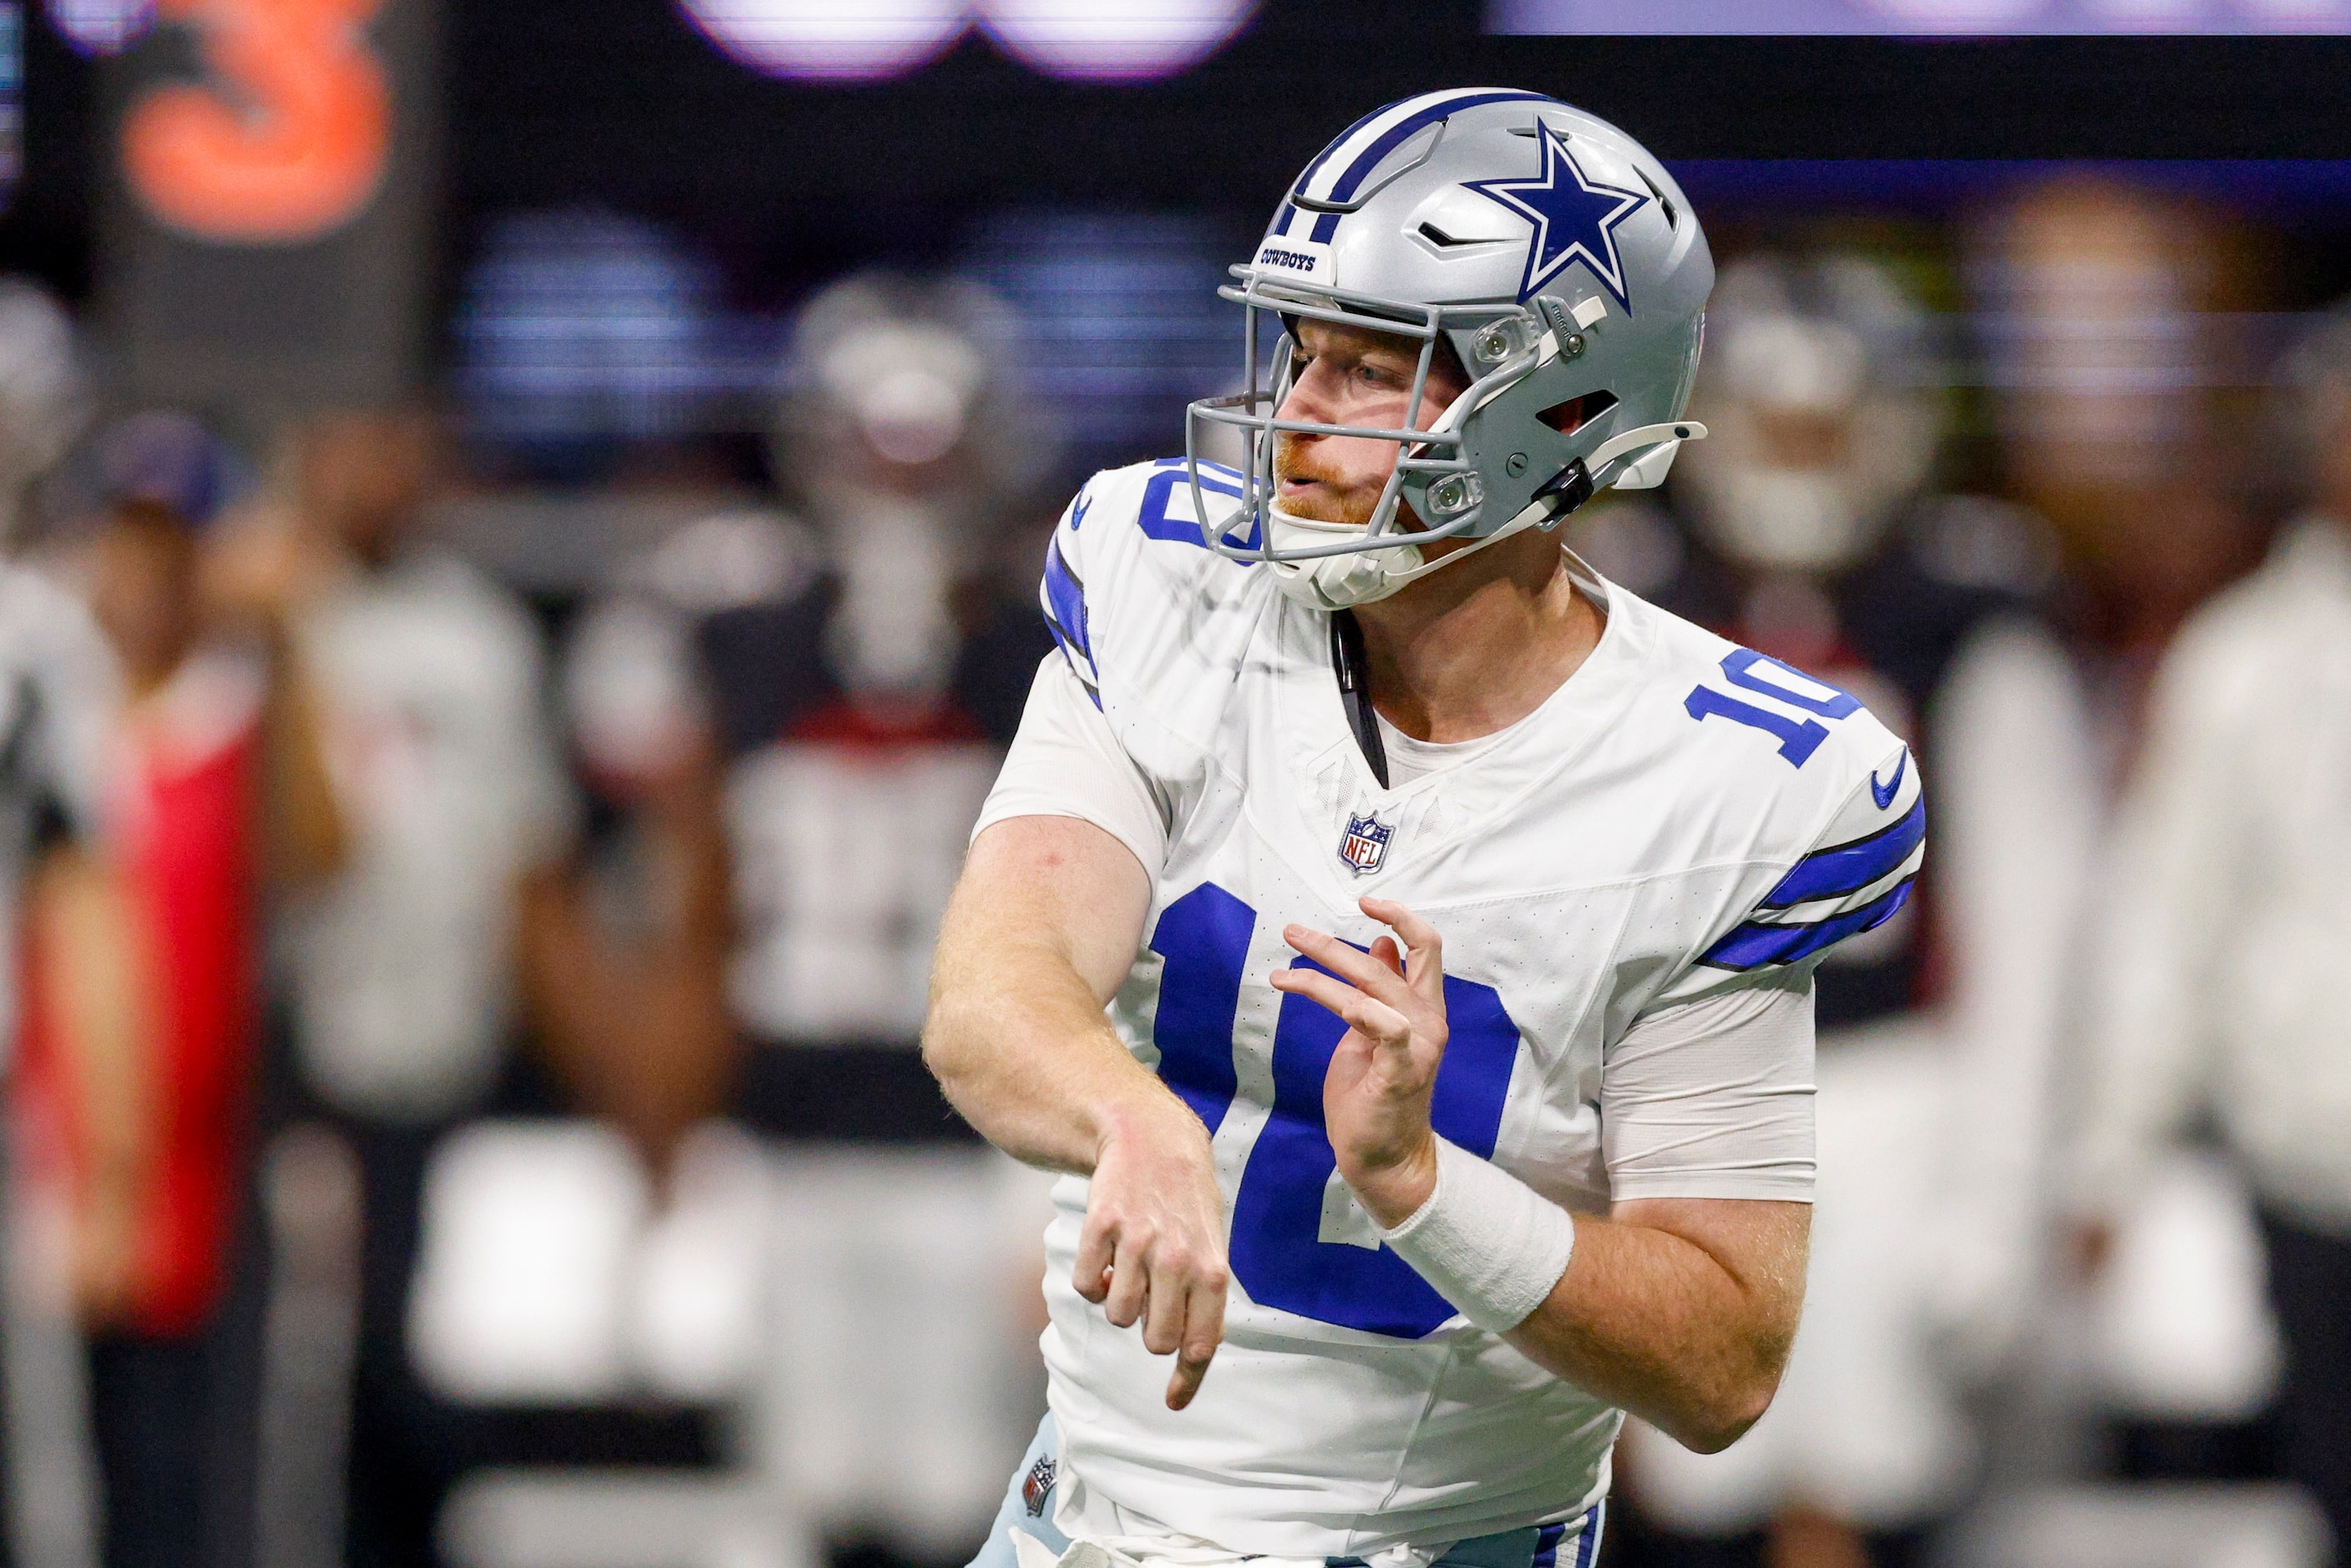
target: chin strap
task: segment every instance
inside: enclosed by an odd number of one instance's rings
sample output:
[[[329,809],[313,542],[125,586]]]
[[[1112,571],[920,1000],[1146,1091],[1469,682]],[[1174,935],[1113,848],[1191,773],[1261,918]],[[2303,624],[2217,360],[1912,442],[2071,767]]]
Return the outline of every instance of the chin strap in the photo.
[[[1341,608],[1331,613],[1332,663],[1350,727],[1375,779],[1384,789],[1390,786],[1384,742],[1368,691],[1367,659],[1363,631],[1351,609]]]

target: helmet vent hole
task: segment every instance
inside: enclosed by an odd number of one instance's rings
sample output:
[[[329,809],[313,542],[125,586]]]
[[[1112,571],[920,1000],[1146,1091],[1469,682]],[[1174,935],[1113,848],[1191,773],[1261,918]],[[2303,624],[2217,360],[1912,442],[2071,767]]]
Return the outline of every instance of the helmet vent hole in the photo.
[[[1599,390],[1561,402],[1544,410],[1536,416],[1539,421],[1562,435],[1571,435],[1598,418],[1614,406],[1617,400],[1610,391]]]
[[[1670,231],[1678,228],[1678,213],[1676,204],[1664,192],[1645,171],[1641,171],[1636,167],[1635,171],[1662,209]]]
[[[1444,232],[1431,223],[1424,222],[1419,227],[1419,234],[1441,248],[1478,243],[1471,240],[1458,238]]]

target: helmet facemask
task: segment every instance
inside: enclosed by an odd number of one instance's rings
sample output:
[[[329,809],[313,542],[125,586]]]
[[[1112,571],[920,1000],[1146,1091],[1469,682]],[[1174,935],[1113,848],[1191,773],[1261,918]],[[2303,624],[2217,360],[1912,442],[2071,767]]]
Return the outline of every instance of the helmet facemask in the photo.
[[[1383,598],[1435,568],[1528,527],[1553,528],[1604,483],[1635,467],[1663,469],[1648,460],[1704,431],[1692,423],[1620,433],[1616,398],[1580,366],[1586,340],[1573,314],[1557,298],[1540,297],[1532,309],[1498,304],[1425,305],[1316,288],[1238,265],[1220,296],[1245,307],[1245,391],[1193,402],[1186,413],[1186,462],[1196,516],[1207,519],[1210,494],[1238,503],[1236,518],[1218,533],[1204,524],[1204,543],[1228,558],[1269,565],[1290,597],[1315,608],[1334,609]],[[1405,424],[1395,428],[1328,424],[1279,416],[1291,390],[1294,321],[1316,320],[1419,343]],[[1296,433],[1391,441],[1397,457],[1368,519],[1360,525],[1292,517],[1277,505],[1277,455],[1281,438]],[[1416,421],[1442,344],[1449,346],[1473,379],[1426,425]],[[1201,463],[1203,427],[1238,428],[1246,439],[1246,461],[1235,481]],[[1284,323],[1268,366],[1259,351],[1261,312]],[[1476,543],[1430,560],[1421,547],[1451,537]]]

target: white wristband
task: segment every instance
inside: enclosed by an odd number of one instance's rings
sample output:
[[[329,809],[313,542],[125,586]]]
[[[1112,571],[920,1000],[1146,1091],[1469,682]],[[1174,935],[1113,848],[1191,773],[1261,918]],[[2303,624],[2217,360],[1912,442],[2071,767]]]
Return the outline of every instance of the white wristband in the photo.
[[[1426,1202],[1395,1228],[1381,1231],[1383,1241],[1476,1326],[1497,1334],[1517,1327],[1545,1300],[1566,1271],[1575,1242],[1572,1214],[1499,1168],[1438,1137],[1437,1184]]]

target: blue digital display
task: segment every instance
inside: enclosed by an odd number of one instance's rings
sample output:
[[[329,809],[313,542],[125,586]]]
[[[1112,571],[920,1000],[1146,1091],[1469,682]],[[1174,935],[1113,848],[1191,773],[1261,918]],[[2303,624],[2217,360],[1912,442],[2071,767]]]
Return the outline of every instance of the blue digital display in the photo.
[[[2351,0],[1488,0],[1487,31],[1512,35],[1876,35],[1939,36],[2059,35],[2252,35],[2351,33]]]

